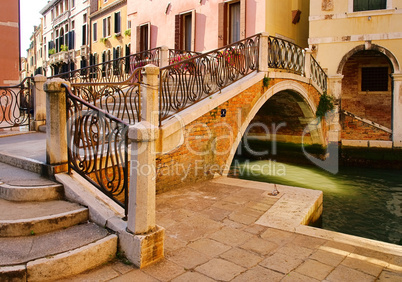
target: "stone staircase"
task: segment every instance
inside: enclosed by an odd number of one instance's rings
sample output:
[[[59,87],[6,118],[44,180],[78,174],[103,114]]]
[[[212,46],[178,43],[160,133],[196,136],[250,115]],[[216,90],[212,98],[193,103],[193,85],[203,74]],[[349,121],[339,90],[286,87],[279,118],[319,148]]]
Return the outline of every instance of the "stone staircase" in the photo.
[[[89,212],[87,208],[80,205],[63,200],[64,196],[64,190],[62,185],[40,177],[34,174],[0,163],[0,281],[33,281],[54,280],[71,276],[103,264],[115,258],[117,247],[117,235],[110,234],[108,230],[88,221]]]

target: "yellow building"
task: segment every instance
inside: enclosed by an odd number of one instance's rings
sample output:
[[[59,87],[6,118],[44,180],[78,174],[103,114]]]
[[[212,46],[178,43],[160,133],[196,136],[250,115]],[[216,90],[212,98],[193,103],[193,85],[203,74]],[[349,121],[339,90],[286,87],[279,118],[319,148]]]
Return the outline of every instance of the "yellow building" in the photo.
[[[402,79],[399,62],[402,58],[402,0],[310,0],[310,17],[309,46],[320,65],[326,70],[329,77],[329,92],[337,99],[340,112],[340,139],[346,144],[354,146],[387,147],[402,147],[402,96]]]
[[[89,64],[95,64],[115,59],[126,56],[130,54],[131,28],[130,23],[127,19],[127,0],[99,0],[97,1],[92,1],[90,8],[90,22],[91,26],[90,47],[92,55]]]

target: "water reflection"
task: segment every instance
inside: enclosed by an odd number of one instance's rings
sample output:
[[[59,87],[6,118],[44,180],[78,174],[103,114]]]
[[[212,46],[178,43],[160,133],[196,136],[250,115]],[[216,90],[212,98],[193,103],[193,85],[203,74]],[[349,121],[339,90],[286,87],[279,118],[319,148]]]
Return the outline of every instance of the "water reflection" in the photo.
[[[253,161],[245,161],[235,160],[233,164],[233,174],[241,178],[319,190],[324,192],[323,228],[340,232],[402,245],[402,175],[400,171],[360,168],[341,168],[338,174],[334,175],[313,166],[303,166],[267,160]]]

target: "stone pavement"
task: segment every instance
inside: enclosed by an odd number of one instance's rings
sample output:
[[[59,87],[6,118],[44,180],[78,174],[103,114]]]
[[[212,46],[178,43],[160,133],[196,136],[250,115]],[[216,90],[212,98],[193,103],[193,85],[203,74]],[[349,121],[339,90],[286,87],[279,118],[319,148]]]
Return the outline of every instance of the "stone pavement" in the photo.
[[[166,228],[165,247],[165,260],[140,270],[117,261],[80,275],[70,278],[65,281],[237,281],[402,281],[402,252],[398,255],[386,253],[333,241],[262,226],[254,222],[277,201],[267,195],[264,189],[251,189],[209,181],[157,195],[157,223]]]
[[[113,262],[93,270],[65,280],[66,281],[360,281],[402,281],[402,246],[390,245],[386,248],[368,246],[364,248],[364,240],[357,245],[354,240],[348,244],[336,242],[337,235],[324,239],[304,234],[267,227],[255,223],[260,217],[273,207],[277,199],[267,194],[266,184],[261,184],[260,188],[243,188],[240,181],[235,185],[233,180],[226,182],[213,180],[157,195],[157,224],[166,228],[165,247],[165,259],[158,263],[140,270],[119,260]],[[39,161],[43,160],[45,145],[45,133],[35,133],[0,138],[0,155],[23,157]],[[4,165],[0,167],[4,173],[2,177],[15,173],[26,176],[26,179],[32,179],[32,175]],[[35,181],[47,181],[41,178]]]

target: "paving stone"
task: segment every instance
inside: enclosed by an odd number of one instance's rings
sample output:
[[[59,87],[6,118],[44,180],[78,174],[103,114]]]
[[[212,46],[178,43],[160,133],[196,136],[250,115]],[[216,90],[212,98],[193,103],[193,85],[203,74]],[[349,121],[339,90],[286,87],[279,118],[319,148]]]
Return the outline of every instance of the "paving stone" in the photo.
[[[346,257],[345,255],[342,255],[334,253],[327,251],[321,250],[319,250],[315,252],[310,256],[310,259],[313,259],[322,263],[332,266],[336,266],[340,264]]]
[[[234,221],[227,218],[223,220],[223,224],[228,227],[242,230],[243,229],[247,227],[247,225],[237,222]]]
[[[197,272],[189,271],[172,280],[172,282],[190,282],[188,281],[195,282],[213,282],[214,280],[201,274]]]
[[[294,239],[296,235],[294,233],[286,231],[284,231],[272,228],[268,228],[266,231],[261,234],[261,238],[268,240],[275,243],[280,246],[286,244]]]
[[[187,243],[185,241],[172,237],[165,233],[164,243],[165,249],[166,250],[175,250],[180,249],[186,246]]]
[[[284,276],[284,275],[274,271],[258,266],[254,267],[241,274],[231,281],[236,282],[245,281],[249,282],[256,281],[254,282],[265,281],[271,281],[269,282],[280,281]]]
[[[207,216],[211,219],[215,221],[221,221],[228,217],[228,215],[232,212],[227,210],[226,210],[215,207],[210,207],[202,211],[201,212],[201,213]]]
[[[267,228],[261,225],[255,224],[251,224],[243,229],[243,231],[256,235],[259,235],[266,231]]]
[[[176,264],[166,259],[154,264],[150,266],[143,268],[142,271],[152,277],[162,281],[168,281],[176,277],[177,277],[185,272],[185,270],[183,267]],[[139,278],[138,281],[142,281]]]
[[[158,282],[158,280],[149,275],[138,269],[136,269],[129,272],[114,279],[110,280],[112,282],[123,282],[132,281],[151,282]],[[89,281],[97,281],[95,280],[86,280]]]
[[[303,260],[299,258],[284,253],[280,253],[276,252],[271,256],[259,263],[259,265],[272,270],[278,271],[284,274],[286,274],[290,272],[294,269],[296,268],[303,263]]]
[[[231,220],[238,223],[246,225],[249,225],[255,222],[259,217],[257,216],[251,216],[243,213],[239,211],[234,211],[236,212],[233,212],[227,217]]]
[[[228,197],[226,197],[222,200],[225,202],[227,202],[238,205],[242,205],[247,203],[251,200],[246,197],[240,196],[236,196],[235,192],[234,194]]]
[[[375,277],[353,269],[340,265],[333,270],[326,279],[328,281],[335,281],[339,282],[340,281],[351,281],[368,282],[375,281]]]
[[[322,245],[327,242],[327,240],[316,238],[309,236],[302,235],[298,235],[292,240],[292,244],[293,244],[307,248],[314,249],[316,249]]]
[[[402,281],[402,272],[397,273],[395,272],[387,271],[383,271],[379,276],[377,281],[380,282],[398,282]]]
[[[243,231],[228,227],[225,227],[220,230],[212,234],[210,237],[211,238],[220,242],[231,246],[235,246],[239,245],[243,243],[252,237],[253,237],[253,235],[249,233]]]
[[[195,270],[213,279],[223,281],[229,281],[238,275],[246,270],[246,268],[240,266],[228,261],[221,259],[217,259],[215,258],[204,264],[196,268]]]
[[[341,265],[343,265],[363,272],[376,277],[381,273],[384,267],[376,264],[374,264],[360,259],[348,257],[342,261]]]
[[[186,269],[192,269],[199,265],[200,265],[208,261],[210,258],[206,255],[196,251],[190,248],[183,248],[179,250],[177,250],[169,257],[169,261],[170,260],[181,266],[182,266]]]
[[[261,255],[267,255],[271,253],[278,248],[278,245],[274,243],[267,240],[261,239],[257,237],[253,237],[240,246],[241,248],[252,251]]]
[[[121,274],[124,274],[131,271],[137,268],[134,265],[130,264],[126,264],[120,261],[116,261],[110,264],[113,269]]]
[[[354,251],[352,253],[360,256],[372,258],[386,262],[393,263],[395,262],[395,258],[398,257],[391,254],[388,254],[372,250],[358,247],[356,247]]]
[[[248,251],[241,249],[237,248],[233,248],[228,251],[222,254],[221,257],[236,264],[244,267],[249,268],[256,265],[257,264],[261,261],[262,261],[263,257],[257,255]]]
[[[310,256],[313,251],[312,249],[305,248],[300,246],[289,243],[277,249],[277,252],[286,254],[289,256],[296,257],[301,259],[304,260],[308,257]]]
[[[265,213],[267,211],[273,206],[273,204],[261,202],[255,201],[251,201],[246,204],[246,207],[250,208],[254,210],[260,211]]]
[[[90,270],[70,278],[64,279],[59,279],[56,281],[62,282],[66,282],[70,281],[74,282],[87,281],[107,281],[116,278],[120,275],[120,273],[113,269],[114,268],[110,265],[106,265],[108,266],[105,266]]]
[[[189,247],[199,252],[207,255],[211,257],[214,257],[219,255],[231,249],[231,247],[227,245],[208,238],[204,238],[189,244],[188,247]]]
[[[232,212],[237,210],[241,208],[242,206],[243,205],[222,201],[220,201],[216,203],[212,206],[214,207],[230,211]]]
[[[305,262],[298,267],[295,271],[306,276],[314,278],[318,280],[322,280],[326,278],[331,272],[334,268],[334,267],[318,262],[314,260],[306,260]]]
[[[293,271],[284,276],[286,277],[284,277],[281,281],[282,282],[318,282],[322,280],[318,280],[311,277],[309,277],[294,271]]]
[[[334,241],[328,241],[321,246],[325,247],[320,249],[324,249],[329,248],[334,250],[334,252],[337,250],[342,252],[335,252],[338,253],[344,253],[347,255],[350,253],[354,252],[356,249],[357,248],[351,245],[338,242]]]

